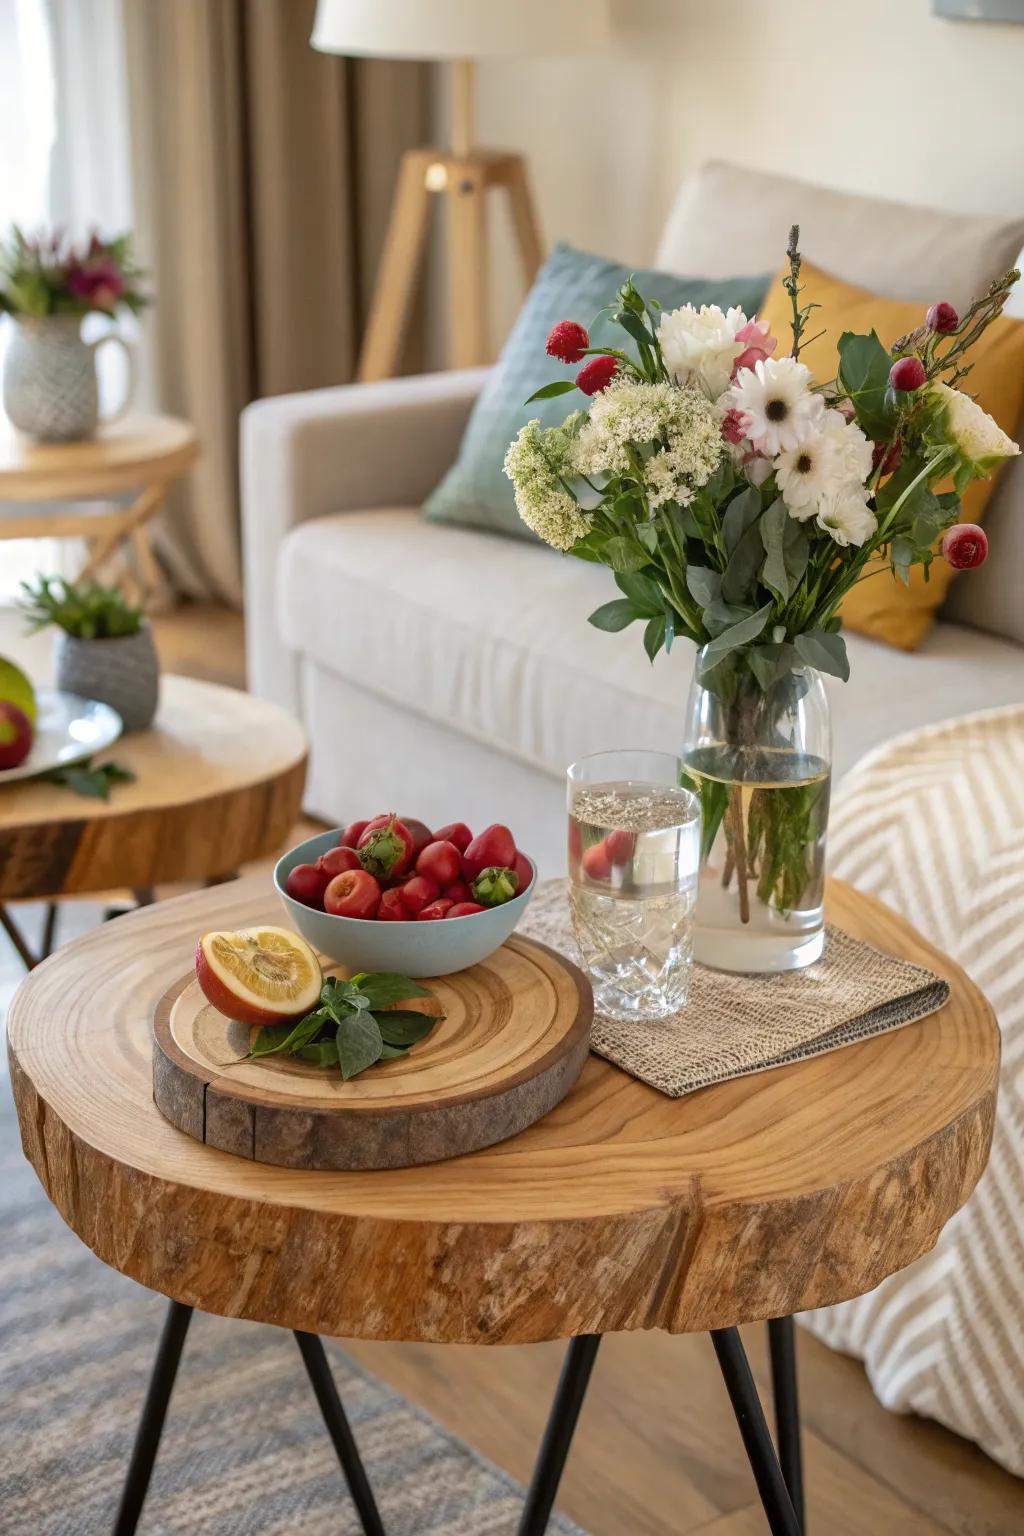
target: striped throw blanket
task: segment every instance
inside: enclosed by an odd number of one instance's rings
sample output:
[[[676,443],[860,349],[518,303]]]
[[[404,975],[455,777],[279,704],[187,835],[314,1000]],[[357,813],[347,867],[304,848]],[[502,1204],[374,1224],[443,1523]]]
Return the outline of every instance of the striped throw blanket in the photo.
[[[863,1359],[877,1397],[889,1408],[933,1418],[971,1440],[1015,1474],[1024,1475],[1024,955],[1024,708],[1013,706],[943,723],[896,739],[867,756],[840,784],[830,825],[831,871],[888,903],[958,961],[988,997],[1000,1021],[1003,1053],[996,1129],[989,1167],[968,1203],[948,1224],[931,1253],[866,1296],[803,1317],[803,1324],[831,1346]]]

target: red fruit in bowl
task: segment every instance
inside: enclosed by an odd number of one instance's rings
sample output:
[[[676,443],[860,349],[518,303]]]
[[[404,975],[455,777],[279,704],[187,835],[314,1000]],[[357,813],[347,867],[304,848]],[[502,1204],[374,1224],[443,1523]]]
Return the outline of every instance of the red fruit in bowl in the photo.
[[[522,853],[517,851],[515,858],[511,866],[518,878],[517,894],[522,895],[530,885],[533,879],[533,870],[529,861]]]
[[[472,895],[469,885],[461,880],[457,880],[442,890],[441,895],[456,904],[472,901]]]
[[[483,912],[486,908],[471,900],[452,904],[445,915],[445,919],[464,917]]]
[[[381,888],[375,877],[364,869],[344,871],[331,880],[324,893],[324,910],[330,914],[361,919],[370,919],[376,916],[381,899]]]
[[[440,894],[440,887],[439,883],[420,873],[405,881],[398,892],[409,916],[416,916],[424,907],[437,900]]]
[[[367,820],[358,820],[348,825],[342,832],[338,840],[339,846],[355,848],[368,824]]]
[[[458,848],[452,843],[445,841],[433,841],[421,852],[416,862],[417,872],[436,882],[440,889],[459,879],[462,866],[462,857]]]
[[[621,866],[627,864],[632,857],[635,844],[634,835],[626,830],[616,829],[609,832],[604,839],[605,850],[609,863],[614,866]]]
[[[423,908],[417,915],[416,921],[426,921],[439,920],[445,918],[453,905],[448,900],[438,899]]]
[[[513,866],[517,850],[511,833],[508,828],[500,824],[492,824],[470,842],[462,855],[462,876],[470,885],[485,868],[496,866],[509,868]]]
[[[473,899],[487,907],[499,906],[510,900],[519,893],[518,877],[512,868],[493,866],[483,870],[473,883],[472,889]]]
[[[378,921],[411,921],[411,915],[402,899],[401,888],[396,887],[383,892],[376,915]]]
[[[336,846],[320,856],[317,861],[317,868],[324,872],[328,880],[346,871],[361,868],[361,861],[355,848],[348,846]]]
[[[437,830],[434,835],[434,840],[451,842],[459,849],[460,853],[464,852],[472,840],[472,833],[470,829],[465,823],[457,822],[445,826]]]
[[[28,715],[16,705],[7,700],[0,700],[0,770],[16,768],[22,764],[30,752],[33,739],[33,727]]]
[[[586,849],[582,858],[582,867],[587,876],[592,880],[603,881],[609,878],[611,870],[611,863],[605,841],[604,840]]]
[[[285,888],[289,896],[307,906],[322,910],[324,893],[331,877],[319,865],[301,864],[291,870],[285,881]]]
[[[377,879],[384,879],[403,874],[412,866],[414,855],[414,836],[394,813],[377,817],[367,824],[358,841],[357,846],[363,868]]]
[[[413,855],[414,862],[422,850],[430,843],[436,840],[436,835],[430,831],[426,824],[419,820],[414,818],[402,816],[398,820],[412,833],[414,850]]]

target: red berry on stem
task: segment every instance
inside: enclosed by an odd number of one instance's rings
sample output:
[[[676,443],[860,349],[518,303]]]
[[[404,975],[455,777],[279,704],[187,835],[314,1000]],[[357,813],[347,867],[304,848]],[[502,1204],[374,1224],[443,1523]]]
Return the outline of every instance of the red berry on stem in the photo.
[[[589,344],[589,336],[587,330],[577,322],[570,320],[562,320],[553,326],[547,337],[546,350],[548,354],[568,364],[576,363],[580,360]]]
[[[339,846],[355,848],[368,824],[367,820],[358,820],[348,825],[342,832],[338,840]]]
[[[973,569],[984,563],[988,553],[988,540],[985,531],[977,524],[957,524],[947,530],[941,541],[941,552],[948,564],[955,569]]]
[[[322,910],[324,893],[330,880],[330,875],[317,865],[307,864],[296,865],[286,877],[285,888],[289,896],[307,906]]]
[[[939,301],[929,307],[926,317],[926,323],[930,329],[940,334],[947,334],[956,330],[959,325],[959,314],[953,305],[946,301]]]
[[[579,372],[576,377],[576,385],[583,393],[592,396],[606,388],[618,371],[618,360],[606,355],[600,355],[590,359]]]
[[[375,917],[382,898],[380,885],[373,875],[363,869],[341,873],[330,881],[324,894],[324,907],[326,912],[340,916],[363,919],[370,919]]]
[[[452,842],[460,852],[464,852],[472,840],[473,835],[470,829],[465,823],[457,822],[445,826],[435,832],[433,840]]]
[[[437,900],[440,894],[440,886],[436,881],[421,874],[417,874],[406,881],[398,890],[399,894],[408,913],[414,916],[426,906]]]
[[[378,921],[412,921],[411,915],[403,902],[400,888],[393,888],[383,892],[376,916]]]
[[[440,889],[459,879],[461,871],[462,859],[460,852],[452,842],[441,841],[428,844],[419,855],[416,864],[416,872],[436,882]]]
[[[919,358],[912,356],[899,358],[892,366],[889,377],[892,388],[900,392],[914,392],[926,382],[927,375],[924,365]]]
[[[323,872],[328,879],[349,870],[362,868],[361,861],[355,848],[347,846],[336,846],[320,856],[317,861],[317,868]]]

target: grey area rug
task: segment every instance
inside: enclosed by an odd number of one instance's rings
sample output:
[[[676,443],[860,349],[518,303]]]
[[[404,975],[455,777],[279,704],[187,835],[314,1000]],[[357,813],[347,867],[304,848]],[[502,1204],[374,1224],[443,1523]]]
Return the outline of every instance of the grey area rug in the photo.
[[[4,1536],[105,1536],[110,1530],[167,1304],[98,1261],[58,1218],[21,1153],[8,1080],[0,1079],[0,1533]],[[138,1536],[356,1536],[361,1530],[292,1335],[277,1328],[194,1315]],[[524,1491],[513,1480],[327,1342],[329,1360],[390,1536],[514,1536]],[[562,1536],[584,1536],[571,1521],[555,1517],[549,1530]]]

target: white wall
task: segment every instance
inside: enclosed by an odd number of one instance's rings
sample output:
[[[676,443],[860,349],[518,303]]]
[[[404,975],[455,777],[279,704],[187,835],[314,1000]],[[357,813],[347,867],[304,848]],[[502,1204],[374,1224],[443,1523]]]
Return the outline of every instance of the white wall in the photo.
[[[1024,208],[1024,25],[949,22],[931,15],[930,0],[616,0],[616,55],[590,60],[495,60],[478,68],[479,141],[523,151],[530,161],[546,239],[559,237],[632,263],[650,262],[674,191],[685,175],[707,158],[718,157],[848,188],[968,211],[1019,212]],[[494,338],[498,342],[519,302],[520,288],[506,229],[495,219]]]

